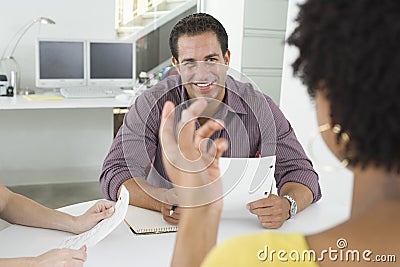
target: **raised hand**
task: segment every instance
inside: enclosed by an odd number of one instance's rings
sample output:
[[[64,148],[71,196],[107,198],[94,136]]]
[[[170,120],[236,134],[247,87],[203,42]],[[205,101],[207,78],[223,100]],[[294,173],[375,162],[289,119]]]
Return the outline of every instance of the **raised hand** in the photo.
[[[195,126],[196,119],[200,116],[202,111],[206,108],[207,104],[206,100],[197,100],[187,109],[182,112],[181,119],[176,126],[176,139],[174,133],[174,103],[168,102],[164,105],[159,136],[162,146],[163,160],[164,166],[170,178],[173,183],[179,198],[179,206],[200,206],[209,203],[219,198],[222,191],[219,179],[220,173],[218,166],[218,159],[228,147],[226,140],[217,138],[207,150],[207,142],[213,133],[223,128],[223,122],[210,119],[205,123],[196,131]]]

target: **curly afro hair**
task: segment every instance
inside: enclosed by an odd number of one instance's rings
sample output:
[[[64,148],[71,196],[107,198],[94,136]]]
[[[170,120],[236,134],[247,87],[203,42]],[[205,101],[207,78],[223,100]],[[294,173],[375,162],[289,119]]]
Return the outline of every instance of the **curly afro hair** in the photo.
[[[178,61],[178,50],[177,45],[179,37],[183,35],[193,36],[208,32],[214,32],[216,35],[220,44],[223,56],[225,55],[228,49],[228,36],[225,29],[221,23],[211,15],[204,13],[196,13],[187,16],[183,18],[175,25],[171,31],[169,39],[169,44],[172,56]]]
[[[370,164],[386,167],[389,172],[393,170],[400,172],[400,32],[400,1],[396,0],[310,0],[300,6],[300,11],[297,18],[298,26],[287,40],[288,44],[296,46],[300,52],[298,57],[293,64],[294,74],[299,76],[307,87],[309,93],[312,98],[317,90],[326,90],[331,107],[332,122],[341,124],[343,132],[347,132],[350,136],[350,141],[346,148],[351,165],[360,165],[364,167]]]

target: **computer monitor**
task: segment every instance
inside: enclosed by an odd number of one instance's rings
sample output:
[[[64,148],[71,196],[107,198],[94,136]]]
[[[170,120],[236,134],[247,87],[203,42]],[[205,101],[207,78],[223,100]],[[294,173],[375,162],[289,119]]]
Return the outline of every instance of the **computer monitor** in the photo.
[[[133,66],[133,43],[129,42],[113,41],[88,41],[88,86],[104,86],[127,87],[132,87],[134,83]]]
[[[37,39],[35,50],[35,78],[36,86],[40,88],[55,88],[79,86],[86,85],[86,77],[85,40],[71,40],[49,39]]]

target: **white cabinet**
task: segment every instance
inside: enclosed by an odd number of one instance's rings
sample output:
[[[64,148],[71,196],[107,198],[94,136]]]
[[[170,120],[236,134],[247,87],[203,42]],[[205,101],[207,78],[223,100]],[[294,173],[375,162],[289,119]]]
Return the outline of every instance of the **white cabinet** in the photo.
[[[278,105],[280,96],[283,58],[286,24],[288,0],[205,0],[202,6],[202,11],[210,14],[219,19],[226,29],[229,37],[229,47],[231,51],[231,67],[240,71],[256,83],[259,88],[273,99]]]
[[[277,103],[279,103],[281,84],[285,32],[286,26],[287,8],[288,0],[245,0],[244,5],[244,12],[242,62],[241,67],[242,72],[255,82],[261,90],[271,97]]]

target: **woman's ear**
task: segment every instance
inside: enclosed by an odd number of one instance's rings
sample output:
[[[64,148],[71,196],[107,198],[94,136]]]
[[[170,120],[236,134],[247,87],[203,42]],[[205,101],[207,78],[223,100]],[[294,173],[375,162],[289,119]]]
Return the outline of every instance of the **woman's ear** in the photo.
[[[315,104],[318,127],[325,124],[330,125],[329,129],[321,133],[322,138],[328,147],[331,151],[341,162],[345,157],[346,146],[349,140],[349,135],[346,133],[340,133],[340,128],[341,126],[339,122],[333,121],[331,109],[331,104],[327,96],[329,91],[322,89],[317,89],[315,92]],[[340,135],[340,137],[337,136]]]
[[[327,93],[326,90],[319,90],[319,89],[315,91],[315,105],[317,120],[318,126],[329,123],[328,124],[332,125],[332,120],[330,102],[327,97]]]

